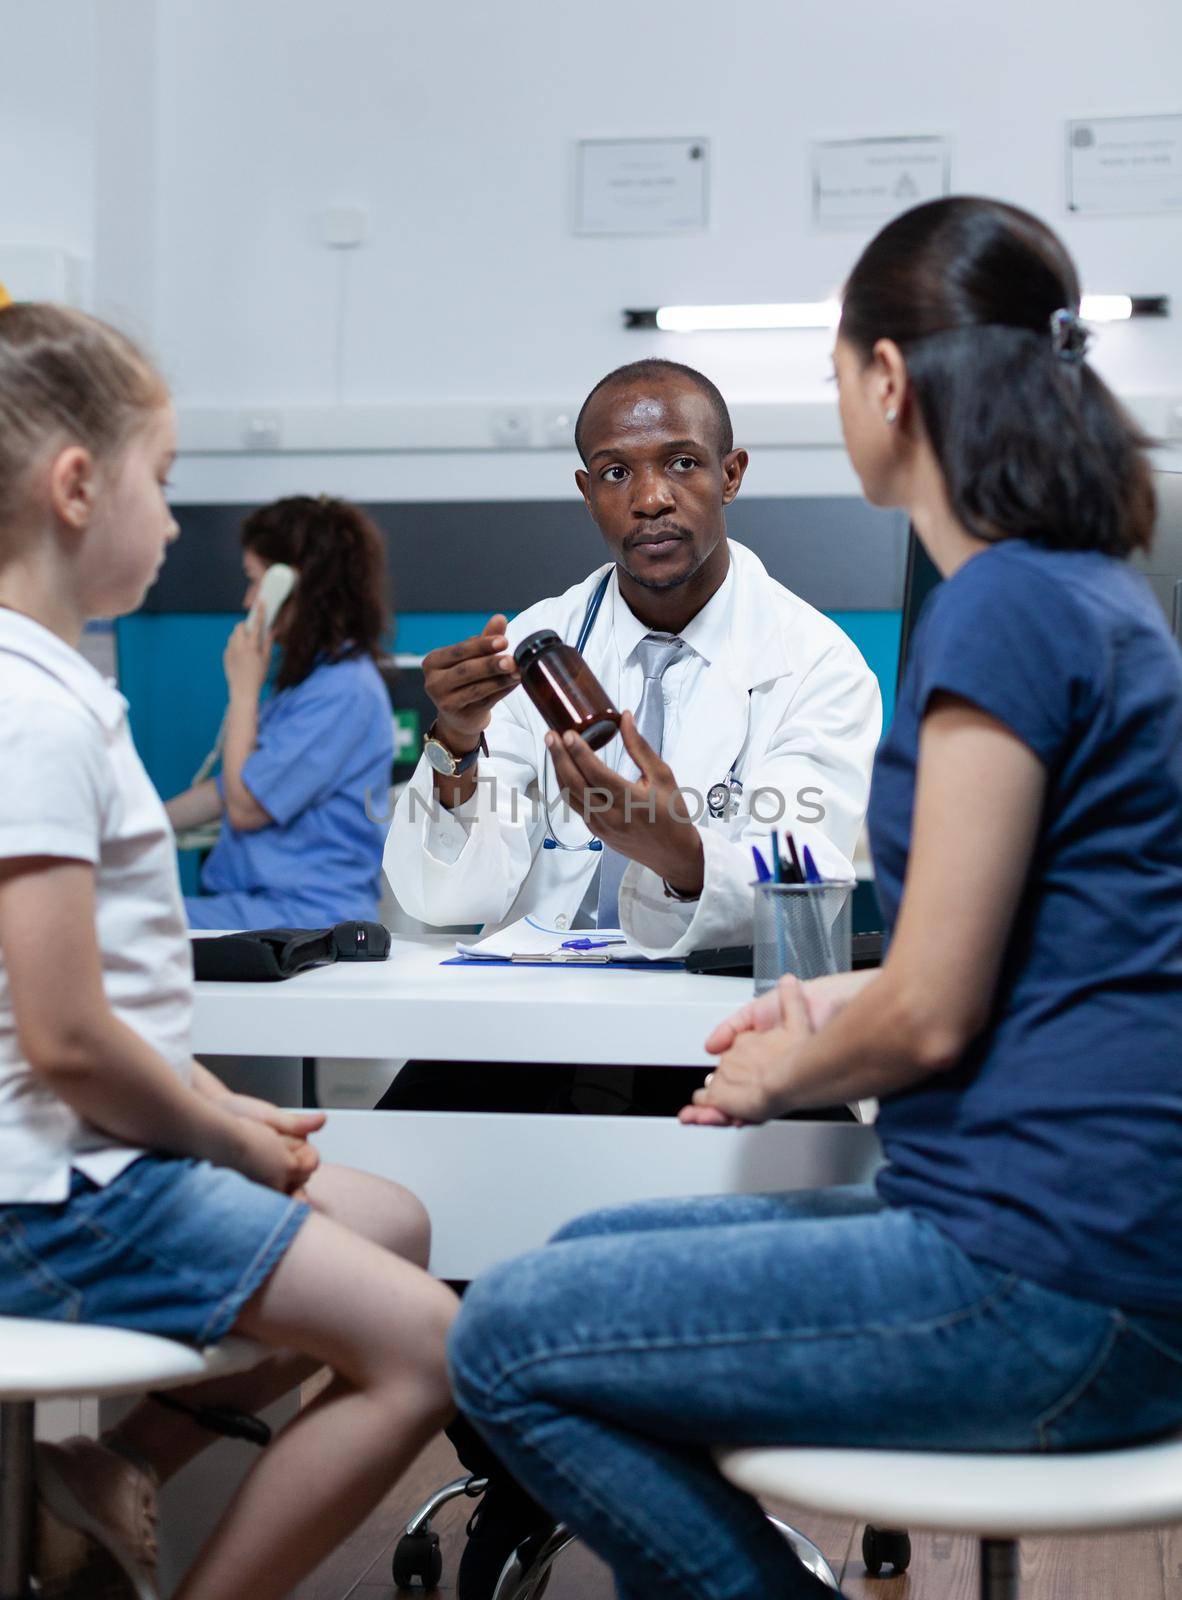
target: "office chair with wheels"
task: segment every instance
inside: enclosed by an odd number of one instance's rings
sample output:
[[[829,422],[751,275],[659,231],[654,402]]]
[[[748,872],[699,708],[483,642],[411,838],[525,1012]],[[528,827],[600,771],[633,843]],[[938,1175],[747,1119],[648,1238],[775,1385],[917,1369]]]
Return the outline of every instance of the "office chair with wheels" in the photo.
[[[442,1581],[443,1567],[439,1537],[429,1524],[444,1506],[461,1497],[478,1498],[487,1487],[487,1479],[473,1474],[445,1484],[413,1514],[396,1546],[392,1564],[393,1581],[398,1590],[433,1589]],[[526,1539],[508,1558],[492,1600],[540,1600],[557,1560],[577,1538],[560,1523],[548,1534]],[[863,1556],[870,1576],[878,1576],[887,1565],[894,1577],[905,1573],[912,1557],[908,1533],[866,1526],[863,1539]],[[770,1516],[805,1566],[836,1591],[837,1582],[820,1549],[798,1530]]]
[[[548,1538],[525,1542],[508,1560],[492,1600],[540,1600],[548,1584],[555,1563],[565,1550],[577,1540],[561,1523]],[[804,1566],[832,1590],[838,1590],[837,1580],[822,1552],[805,1535],[774,1518],[769,1518],[792,1547]]]

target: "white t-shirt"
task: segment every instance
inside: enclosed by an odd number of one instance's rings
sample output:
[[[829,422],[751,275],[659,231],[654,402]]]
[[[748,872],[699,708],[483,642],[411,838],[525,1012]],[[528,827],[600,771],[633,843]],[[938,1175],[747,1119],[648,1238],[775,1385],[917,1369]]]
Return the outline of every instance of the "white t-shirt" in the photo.
[[[65,642],[26,616],[0,608],[0,859],[46,855],[95,865],[97,926],[105,993],[114,1013],[163,1056],[185,1081],[191,1073],[192,964],[170,823],[130,739],[125,699]],[[142,1153],[81,1120],[36,1074],[21,1054],[4,959],[0,950],[0,1203],[65,1199],[73,1167],[104,1186]],[[40,929],[46,964],[54,964],[54,929]]]

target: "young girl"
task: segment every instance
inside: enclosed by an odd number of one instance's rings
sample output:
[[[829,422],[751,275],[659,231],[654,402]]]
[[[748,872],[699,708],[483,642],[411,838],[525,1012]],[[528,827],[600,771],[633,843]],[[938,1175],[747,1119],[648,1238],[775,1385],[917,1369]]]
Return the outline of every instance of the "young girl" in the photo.
[[[611,1562],[627,1600],[796,1600],[830,1593],[802,1567],[757,1504],[717,1473],[711,1446],[797,1444],[995,1451],[1097,1448],[1182,1426],[1182,660],[1150,590],[1123,559],[1151,541],[1154,493],[1140,435],[1087,362],[1076,272],[1062,244],[1034,217],[994,201],[950,197],[898,217],[868,247],[847,284],[835,356],[845,441],[869,500],[904,508],[945,580],[928,602],[873,778],[869,822],[879,896],[892,937],[882,970],[782,986],[744,1009],[706,1042],[721,1060],[683,1120],[752,1123],[828,1101],[878,1097],[885,1165],[874,1187],[654,1203],[583,1219],[549,1246],[473,1285],[451,1338],[458,1400],[522,1483]]]
[[[428,1225],[414,1197],[374,1179],[320,1168],[308,1138],[320,1119],[230,1094],[189,1057],[190,957],[168,822],[130,743],[123,699],[76,652],[86,619],[129,612],[140,603],[176,530],[164,496],[175,427],[163,381],[120,334],[81,314],[49,306],[13,304],[0,311],[0,1102],[0,1314],[101,1323],[211,1344],[233,1330],[284,1353],[252,1374],[193,1391],[191,1396],[253,1410],[323,1364],[334,1380],[265,1450],[178,1593],[182,1600],[281,1597],[361,1520],[450,1413],[442,1348],[455,1300],[425,1272]],[[152,1595],[151,1470],[167,1477],[200,1446],[198,1430],[147,1401],[104,1445],[83,1442],[40,1453],[39,1482],[54,1507],[104,1524],[104,1542],[140,1597]],[[64,1535],[42,1545],[43,1590],[93,1596],[95,1574],[72,1576]]]
[[[185,899],[190,926],[209,929],[323,925],[353,918],[376,919],[380,892],[385,810],[394,754],[391,703],[375,663],[387,625],[385,558],[379,530],[355,504],[330,497],[293,496],[260,508],[245,521],[241,536],[248,611],[268,568],[279,562],[298,570],[297,587],[281,609],[273,634],[244,622],[233,631],[224,655],[229,701],[221,774],[174,797],[165,808],[178,831],[223,818],[221,834],[202,871],[202,894]],[[268,674],[273,639],[279,646],[274,695],[259,702]]]

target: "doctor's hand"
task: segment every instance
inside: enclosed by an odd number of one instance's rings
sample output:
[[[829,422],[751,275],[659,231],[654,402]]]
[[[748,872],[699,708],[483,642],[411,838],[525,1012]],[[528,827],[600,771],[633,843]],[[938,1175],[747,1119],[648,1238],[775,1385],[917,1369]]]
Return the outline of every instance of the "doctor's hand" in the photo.
[[[493,706],[520,684],[520,676],[505,633],[508,621],[502,613],[492,616],[479,635],[427,654],[423,661],[425,691],[438,712],[436,735],[457,757],[474,748],[490,723]]]
[[[223,666],[231,695],[257,700],[266,679],[274,640],[273,632],[265,628],[261,616],[255,620],[248,618],[233,629],[223,654]]]
[[[639,778],[630,781],[606,766],[579,736],[547,734],[546,741],[560,785],[574,811],[583,817],[590,831],[613,849],[651,869],[680,894],[700,894],[704,879],[704,854],[700,835],[689,814],[673,771],[638,733],[632,713],[624,712],[620,726],[625,749],[639,770]]]
[[[775,989],[751,1002],[713,1032],[705,1044],[708,1052],[722,1056],[717,1068],[707,1076],[704,1086],[693,1094],[693,1104],[682,1109],[679,1121],[714,1126],[735,1126],[765,1122],[792,1108],[791,1067],[796,1048],[815,1031],[803,984],[791,977],[782,979]]]

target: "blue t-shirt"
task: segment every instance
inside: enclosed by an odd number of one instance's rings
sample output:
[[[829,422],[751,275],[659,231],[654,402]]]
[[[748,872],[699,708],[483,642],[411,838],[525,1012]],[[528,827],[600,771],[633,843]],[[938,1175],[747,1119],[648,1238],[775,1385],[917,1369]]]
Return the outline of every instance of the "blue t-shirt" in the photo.
[[[1092,552],[1055,552],[1010,539],[973,557],[930,596],[917,629],[892,728],[876,757],[869,820],[878,891],[888,929],[898,910],[909,845],[920,723],[933,693],[947,690],[1000,720],[1034,751],[1047,770],[1046,802],[1028,881],[1015,920],[989,1022],[957,1066],[883,1102],[878,1124],[887,1161],[878,1183],[884,1199],[925,1214],[971,1255],[1064,1292],[1130,1309],[1182,1312],[1182,658],[1147,584],[1122,562]]]
[[[381,887],[381,867],[394,749],[393,723],[388,694],[373,660],[365,656],[320,664],[298,685],[281,691],[261,706],[257,746],[242,769],[242,781],[275,822],[246,833],[224,821],[221,834],[203,869],[202,886],[207,894],[247,891],[274,895],[281,904],[298,907],[307,926],[375,917]]]

